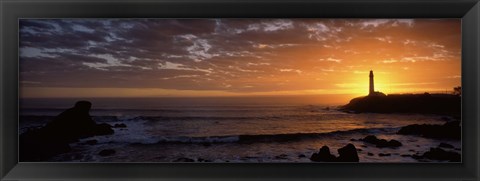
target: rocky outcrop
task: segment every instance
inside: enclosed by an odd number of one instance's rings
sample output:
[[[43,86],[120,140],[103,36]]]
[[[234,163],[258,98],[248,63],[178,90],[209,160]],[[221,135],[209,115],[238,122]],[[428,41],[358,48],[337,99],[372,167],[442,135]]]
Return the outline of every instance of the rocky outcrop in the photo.
[[[357,150],[353,144],[349,144],[337,150],[339,154],[338,158],[337,156],[331,154],[328,146],[324,146],[320,149],[318,153],[313,153],[310,159],[311,160],[315,162],[359,162],[359,158],[358,155]]]
[[[310,159],[313,161],[320,162],[332,162],[336,161],[337,157],[331,154],[328,146],[323,146],[319,151],[318,153],[313,153]]]
[[[422,155],[421,156],[417,155],[413,155],[412,157],[416,159],[425,159],[436,160],[454,162],[460,162],[461,160],[461,156],[459,153],[451,151],[446,151],[441,148],[430,148],[430,150],[426,152]]]
[[[19,136],[19,147],[20,161],[44,161],[51,157],[61,153],[67,152],[71,150],[69,143],[77,142],[80,138],[85,138],[97,135],[109,135],[115,133],[109,124],[97,124],[91,117],[89,113],[91,107],[91,103],[87,101],[78,101],[74,107],[66,110],[54,118],[52,121],[48,122],[46,126],[36,129],[29,130]]]
[[[369,135],[364,138],[358,140],[362,141],[376,145],[376,147],[380,148],[391,147],[389,148],[394,148],[402,146],[402,143],[398,141],[393,139],[389,141],[388,141],[384,139],[379,139],[375,136],[373,135]]]
[[[418,135],[429,138],[435,138],[440,139],[444,138],[451,139],[461,139],[461,132],[460,121],[452,121],[446,123],[442,125],[432,125],[426,124],[418,125],[420,124],[409,125],[401,128],[397,133],[398,134],[409,135]]]
[[[338,148],[339,157],[337,158],[337,162],[359,162],[359,156],[358,158],[357,150],[353,144],[349,144],[345,146],[339,149]]]
[[[443,94],[432,94],[426,93],[424,94],[405,94],[381,96],[365,96],[352,99],[347,105],[341,107],[341,109],[348,112],[361,113],[365,112],[378,113],[413,113],[436,114],[455,116],[460,118],[461,108],[461,97],[457,95]]]

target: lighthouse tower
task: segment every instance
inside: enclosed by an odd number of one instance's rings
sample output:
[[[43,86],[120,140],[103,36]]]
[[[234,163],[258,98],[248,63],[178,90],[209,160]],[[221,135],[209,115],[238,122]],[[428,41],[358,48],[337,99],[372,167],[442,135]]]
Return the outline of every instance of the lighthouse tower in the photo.
[[[374,71],[370,70],[369,77],[369,95],[371,95],[375,94],[374,85],[374,77],[373,72]]]

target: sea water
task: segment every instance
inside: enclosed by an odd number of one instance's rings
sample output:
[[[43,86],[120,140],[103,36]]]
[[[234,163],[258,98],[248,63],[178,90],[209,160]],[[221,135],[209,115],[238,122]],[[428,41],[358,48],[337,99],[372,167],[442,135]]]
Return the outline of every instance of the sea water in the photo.
[[[461,143],[457,140],[443,140],[423,138],[418,136],[399,135],[395,133],[403,126],[414,124],[444,124],[449,118],[437,115],[411,114],[375,114],[371,113],[355,114],[338,111],[338,105],[324,104],[319,101],[311,101],[293,97],[286,98],[274,97],[237,97],[235,98],[108,98],[86,99],[92,102],[91,116],[98,123],[107,123],[113,125],[123,123],[127,128],[114,128],[115,133],[111,135],[87,138],[71,144],[73,151],[53,157],[50,161],[73,162],[172,162],[190,160],[198,162],[310,162],[309,157],[325,145],[329,146],[332,154],[338,155],[336,150],[350,143],[354,144],[358,151],[360,162],[419,162],[407,155],[420,155],[443,142],[455,146],[450,151],[461,152]],[[20,133],[28,129],[42,126],[66,109],[72,107],[75,102],[82,99],[22,99],[20,103]],[[357,140],[368,135],[375,135],[380,138],[398,140],[404,145],[397,148],[377,148],[373,145]],[[110,156],[102,157],[97,154],[103,149],[114,149],[116,153]],[[94,145],[89,145],[84,142],[94,139],[99,142]],[[379,156],[380,153],[389,153],[391,156]]]

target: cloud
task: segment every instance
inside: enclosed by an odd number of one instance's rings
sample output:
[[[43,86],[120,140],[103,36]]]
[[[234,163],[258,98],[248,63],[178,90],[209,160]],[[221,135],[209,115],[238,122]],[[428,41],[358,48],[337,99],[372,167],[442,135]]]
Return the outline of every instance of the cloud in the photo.
[[[178,70],[198,71],[207,73],[211,73],[213,72],[212,69],[206,69],[194,68],[190,68],[185,65],[182,64],[169,62],[168,61],[164,63],[159,63],[159,67],[157,68],[161,69]]]
[[[384,37],[377,37],[373,38],[375,39],[382,42],[392,43],[392,37],[388,36]]]
[[[152,88],[186,90],[262,91],[308,89],[315,90],[335,85],[324,83],[310,83],[311,80],[330,81],[332,72],[350,74],[353,69],[364,70],[358,64],[373,62],[379,65],[399,62],[442,61],[458,60],[460,55],[449,42],[439,38],[418,38],[410,32],[419,32],[420,22],[406,19],[394,20],[352,19],[39,19],[33,20],[23,19],[19,21],[20,76],[25,86],[40,87],[109,87]],[[406,50],[396,54],[391,52],[397,45]],[[352,66],[349,70],[331,66],[338,63],[343,66]],[[445,32],[434,37],[448,37],[449,33]],[[287,76],[295,76],[297,80],[292,80]],[[384,46],[391,40],[392,46]],[[403,35],[400,39],[395,33]]]
[[[361,29],[368,28],[377,28],[381,26],[391,25],[393,27],[404,25],[408,27],[410,27],[414,25],[414,20],[412,19],[372,19],[370,20],[361,20],[359,24]]]
[[[281,73],[282,72],[294,72],[300,74],[302,73],[302,71],[297,69],[279,69]]]
[[[291,20],[287,20],[283,19],[284,20],[275,20],[270,22],[266,22],[262,23],[263,27],[263,30],[267,32],[276,31],[284,30],[288,29],[292,29],[293,27],[293,23]]]
[[[323,58],[318,59],[318,61],[332,62],[341,63],[342,61],[342,59],[338,59],[330,57],[326,58],[327,59]]]
[[[248,61],[247,66],[267,66],[272,64],[270,63],[263,62],[255,63],[249,62]]]
[[[215,56],[219,56],[216,54],[210,54],[208,51],[213,47],[209,44],[208,40],[198,38],[197,36],[190,34],[186,34],[188,35],[181,35],[177,36],[187,41],[192,44],[190,46],[186,47],[186,49],[188,53],[187,57],[191,59],[196,62],[198,62],[202,61],[206,59],[209,59]]]
[[[261,22],[255,21],[251,23],[253,21],[247,21],[247,24],[241,24],[245,22],[240,22],[240,24],[237,24],[226,30],[226,31],[231,32],[238,34],[255,31],[272,32],[281,31],[290,29],[294,29],[294,25],[292,21],[287,19],[271,19],[267,20],[261,20]],[[225,21],[221,21],[219,22],[223,22]]]
[[[390,59],[386,60],[383,60],[382,63],[387,63],[385,64],[394,63],[400,62],[398,60]]]

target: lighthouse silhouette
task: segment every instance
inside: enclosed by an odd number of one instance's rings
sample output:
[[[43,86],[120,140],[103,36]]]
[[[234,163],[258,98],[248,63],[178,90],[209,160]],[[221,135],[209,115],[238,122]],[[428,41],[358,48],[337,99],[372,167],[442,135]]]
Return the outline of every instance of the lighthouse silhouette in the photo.
[[[374,75],[372,70],[370,70],[369,77],[369,92],[368,96],[371,97],[386,96],[384,93],[377,91],[375,91],[374,84]]]
[[[373,95],[375,93],[374,86],[374,75],[372,70],[370,70],[369,77],[369,95]]]

